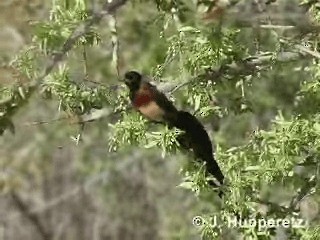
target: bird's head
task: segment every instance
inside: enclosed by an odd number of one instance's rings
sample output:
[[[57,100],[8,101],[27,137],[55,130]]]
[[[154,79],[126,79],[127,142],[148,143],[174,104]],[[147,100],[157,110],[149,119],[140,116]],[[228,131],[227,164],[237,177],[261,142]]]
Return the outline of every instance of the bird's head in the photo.
[[[139,73],[135,71],[130,71],[125,73],[124,80],[125,84],[128,86],[130,90],[138,90],[142,81],[142,75]]]

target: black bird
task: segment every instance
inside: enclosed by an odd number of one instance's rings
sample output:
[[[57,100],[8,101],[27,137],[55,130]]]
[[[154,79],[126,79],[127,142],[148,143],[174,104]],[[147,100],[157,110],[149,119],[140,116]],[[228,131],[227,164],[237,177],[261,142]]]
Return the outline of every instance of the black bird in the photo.
[[[196,158],[206,162],[206,170],[215,177],[222,186],[224,180],[224,176],[213,156],[213,151],[211,142],[209,136],[201,122],[194,116],[188,112],[184,111],[179,111],[168,98],[153,85],[149,82],[149,78],[135,71],[130,71],[125,73],[125,78],[124,80],[130,91],[129,96],[134,108],[151,121],[158,122],[166,124],[170,127],[175,127],[184,131],[177,139],[181,146],[187,149],[192,149]],[[213,181],[209,181],[209,185],[217,186]]]

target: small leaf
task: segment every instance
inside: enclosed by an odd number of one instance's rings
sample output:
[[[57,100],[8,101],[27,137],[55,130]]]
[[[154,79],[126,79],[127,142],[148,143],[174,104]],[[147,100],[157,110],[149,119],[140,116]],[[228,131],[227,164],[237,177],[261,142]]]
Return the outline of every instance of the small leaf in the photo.
[[[158,143],[156,141],[152,141],[150,142],[143,147],[147,149],[148,149],[153,147],[157,145]]]
[[[194,183],[192,182],[183,182],[176,187],[179,187],[187,189],[193,189],[194,185]]]
[[[201,95],[197,95],[195,98],[195,111],[197,111],[200,107],[201,99]]]
[[[181,27],[179,30],[179,32],[192,32],[196,33],[201,32],[199,30],[193,27],[189,26],[183,26],[185,27]]]
[[[256,171],[260,169],[262,167],[258,166],[249,166],[245,168],[245,171]]]

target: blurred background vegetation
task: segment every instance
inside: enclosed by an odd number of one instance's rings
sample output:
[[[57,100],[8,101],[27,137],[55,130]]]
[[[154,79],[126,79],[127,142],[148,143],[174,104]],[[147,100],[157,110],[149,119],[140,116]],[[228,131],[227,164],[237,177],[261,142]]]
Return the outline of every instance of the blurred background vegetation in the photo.
[[[84,22],[90,22],[104,7],[105,1],[65,0],[1,0],[0,5],[0,146],[0,239],[44,239],[48,240],[65,239],[243,239],[319,239],[319,172],[320,140],[319,113],[320,99],[318,37],[319,2],[315,1],[230,1],[231,6],[223,9],[222,17],[213,14],[222,1],[187,1],[181,0],[123,1],[113,16],[107,15],[100,21],[96,20],[68,50],[63,48],[65,42],[73,38],[73,31]],[[193,163],[192,156],[178,151],[174,139],[174,132],[163,126],[153,126],[131,109],[125,87],[118,81],[126,70],[135,69],[154,77],[160,88],[168,94],[178,108],[190,111],[199,118],[209,132],[216,151],[215,155],[226,177],[226,196],[221,201],[204,181],[202,165]],[[228,229],[224,226],[216,227],[209,223],[215,215],[221,220],[236,213],[245,218],[302,218],[309,221],[308,227],[302,229],[277,227],[260,231],[256,228]],[[192,219],[198,215],[207,223],[195,227]],[[52,58],[55,67],[49,70]],[[54,58],[63,54],[63,59]]]

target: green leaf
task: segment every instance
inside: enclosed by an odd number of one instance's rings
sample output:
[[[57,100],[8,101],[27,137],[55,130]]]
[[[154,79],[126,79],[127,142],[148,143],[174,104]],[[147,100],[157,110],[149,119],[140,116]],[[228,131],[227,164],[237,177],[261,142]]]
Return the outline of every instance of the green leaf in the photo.
[[[249,166],[245,168],[245,171],[256,171],[261,169],[261,166]]]
[[[194,105],[195,111],[198,111],[200,107],[201,101],[201,95],[196,95],[198,96],[195,96],[194,100],[194,104],[195,106]]]
[[[150,141],[148,144],[144,145],[144,148],[148,149],[154,147],[158,145],[158,142],[156,141]]]
[[[179,32],[189,32],[197,33],[201,32],[197,29],[193,27],[189,26],[184,26],[178,29]]]
[[[183,189],[188,189],[192,190],[194,187],[194,183],[192,182],[183,182],[179,184],[178,187],[185,188]]]

